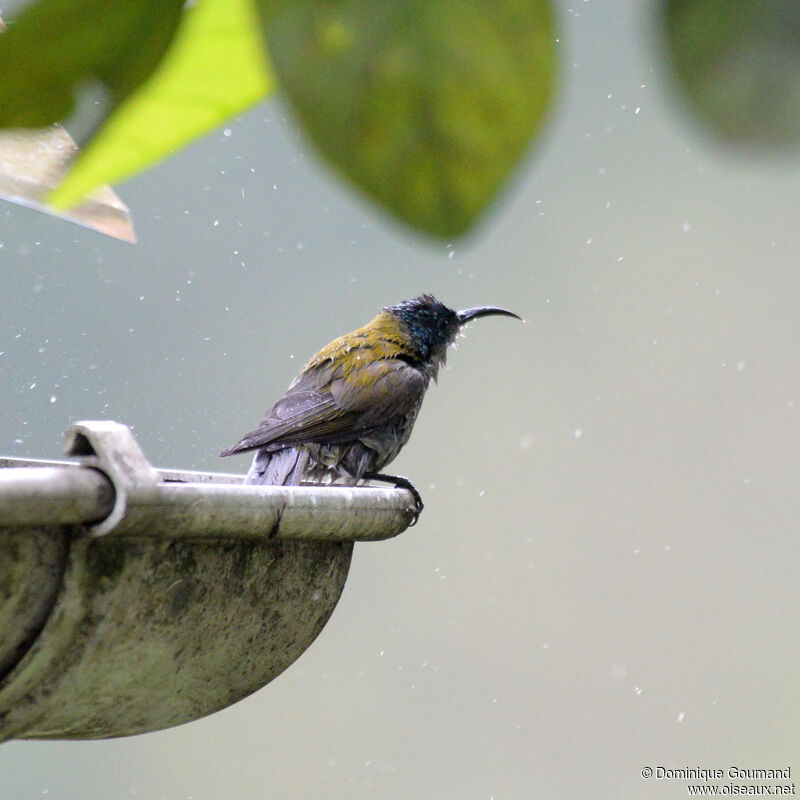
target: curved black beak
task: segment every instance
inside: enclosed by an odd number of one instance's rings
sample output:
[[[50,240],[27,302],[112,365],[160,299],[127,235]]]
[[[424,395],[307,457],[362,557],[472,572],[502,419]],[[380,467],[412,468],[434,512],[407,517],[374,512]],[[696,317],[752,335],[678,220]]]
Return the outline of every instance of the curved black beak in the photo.
[[[484,306],[463,310],[457,312],[458,319],[460,324],[464,324],[470,321],[481,317],[493,315],[500,315],[507,316],[522,320],[518,315],[506,309],[496,307]]]

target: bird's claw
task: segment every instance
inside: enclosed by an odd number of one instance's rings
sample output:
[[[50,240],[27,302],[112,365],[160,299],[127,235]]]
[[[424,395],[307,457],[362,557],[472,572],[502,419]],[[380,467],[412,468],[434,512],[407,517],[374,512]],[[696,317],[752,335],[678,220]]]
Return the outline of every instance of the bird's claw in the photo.
[[[424,503],[420,494],[416,488],[410,480],[401,476],[396,476],[380,473],[369,473],[364,475],[365,478],[393,484],[395,488],[405,489],[411,493],[414,499],[414,514],[408,527],[414,526],[417,522],[424,508]]]
[[[415,526],[424,508],[424,503],[420,494],[414,485],[408,479],[401,477],[395,477],[394,487],[408,490],[412,495],[414,499],[414,514],[408,527]]]

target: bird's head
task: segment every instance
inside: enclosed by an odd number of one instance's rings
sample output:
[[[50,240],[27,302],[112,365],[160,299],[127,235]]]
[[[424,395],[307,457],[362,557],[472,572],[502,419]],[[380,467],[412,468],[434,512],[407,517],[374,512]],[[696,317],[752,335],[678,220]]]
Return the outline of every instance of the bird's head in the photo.
[[[425,294],[383,309],[403,322],[415,348],[426,362],[430,363],[436,370],[440,364],[444,362],[447,346],[453,343],[462,326],[471,320],[490,315],[502,315],[521,319],[518,315],[505,309],[485,306],[456,311],[444,305],[431,295]]]

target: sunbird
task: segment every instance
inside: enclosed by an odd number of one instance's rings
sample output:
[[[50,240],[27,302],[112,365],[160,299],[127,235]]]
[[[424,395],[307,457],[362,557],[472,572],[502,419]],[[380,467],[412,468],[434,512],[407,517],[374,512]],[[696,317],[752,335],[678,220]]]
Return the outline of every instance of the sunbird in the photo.
[[[413,492],[417,518],[423,506],[419,493],[407,479],[379,472],[396,457],[408,440],[430,382],[437,379],[439,369],[445,362],[447,350],[464,324],[484,316],[501,315],[522,319],[516,314],[500,307],[482,306],[459,311],[452,310],[427,293],[385,308],[368,324],[331,342],[307,362],[285,392],[255,429],[221,453],[222,457],[256,449],[256,454],[244,483],[266,485],[296,485],[302,482],[340,481],[351,486],[363,480],[389,482]]]

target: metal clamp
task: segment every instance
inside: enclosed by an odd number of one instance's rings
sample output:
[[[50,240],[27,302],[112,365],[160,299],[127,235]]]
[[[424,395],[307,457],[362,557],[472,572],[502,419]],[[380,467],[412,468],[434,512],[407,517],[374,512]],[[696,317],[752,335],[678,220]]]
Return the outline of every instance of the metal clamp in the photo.
[[[65,452],[80,462],[55,462],[0,458],[0,530],[41,525],[79,525],[93,537],[154,537],[164,539],[286,539],[328,541],[366,541],[390,538],[404,531],[417,518],[413,493],[401,488],[353,487],[323,485],[279,486],[243,485],[242,475],[165,470],[152,468],[128,427],[112,421],[84,421],[73,424],[66,434]]]
[[[158,472],[150,465],[128,426],[114,421],[79,421],[72,424],[65,434],[64,455],[77,457],[83,465],[99,470],[111,481],[114,491],[114,505],[108,516],[101,521],[89,526],[89,530],[97,536],[109,533],[125,518],[130,494],[153,489],[159,481]]]

